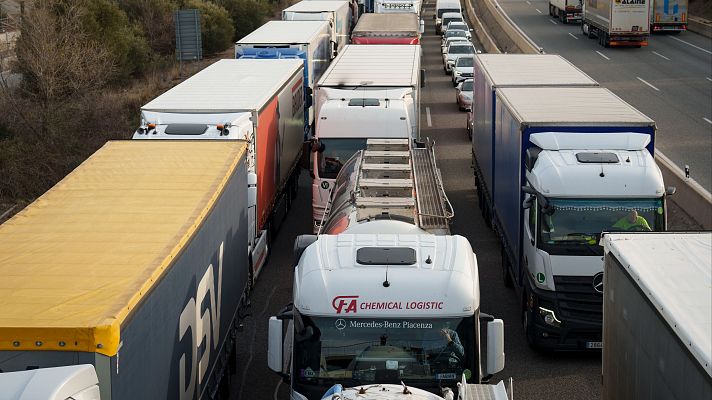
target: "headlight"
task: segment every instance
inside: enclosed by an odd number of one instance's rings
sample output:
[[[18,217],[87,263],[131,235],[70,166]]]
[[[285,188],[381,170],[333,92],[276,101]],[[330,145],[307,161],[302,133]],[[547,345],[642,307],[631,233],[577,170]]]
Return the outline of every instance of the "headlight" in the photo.
[[[454,64],[454,60],[448,59],[447,62],[447,64],[453,66]]]
[[[554,311],[546,308],[540,307],[539,308],[540,314],[543,318],[546,324],[556,327],[560,327],[561,326],[561,322],[556,316]]]

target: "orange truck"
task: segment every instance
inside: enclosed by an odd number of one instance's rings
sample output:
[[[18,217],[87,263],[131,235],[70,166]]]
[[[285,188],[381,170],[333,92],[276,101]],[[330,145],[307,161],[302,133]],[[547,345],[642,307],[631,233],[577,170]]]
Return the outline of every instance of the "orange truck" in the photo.
[[[300,160],[305,126],[304,113],[304,62],[300,59],[261,60],[257,59],[224,59],[216,62],[148,103],[141,108],[141,124],[134,134],[133,140],[239,140],[247,143],[248,186],[248,250],[251,274],[250,281],[254,282],[265,263],[269,254],[271,237],[279,228],[297,193]]]

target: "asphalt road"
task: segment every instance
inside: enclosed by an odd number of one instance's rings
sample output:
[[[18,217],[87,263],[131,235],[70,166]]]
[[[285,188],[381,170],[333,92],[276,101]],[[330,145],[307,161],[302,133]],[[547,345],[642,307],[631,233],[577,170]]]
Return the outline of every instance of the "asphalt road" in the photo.
[[[712,189],[712,40],[691,32],[685,32],[678,35],[653,35],[649,41],[649,46],[638,49],[632,48],[605,48],[599,45],[595,39],[588,39],[581,32],[580,24],[564,24],[548,15],[548,0],[498,0],[505,11],[537,44],[550,54],[561,54],[600,83],[656,121],[658,129],[656,147],[681,167],[686,164],[690,166],[692,177],[708,190]]]
[[[528,400],[577,399],[601,399],[602,393],[600,353],[579,354],[540,354],[530,349],[526,344],[520,320],[520,308],[513,292],[502,285],[500,270],[500,244],[492,231],[486,227],[479,213],[471,166],[470,145],[465,127],[466,115],[458,110],[450,77],[443,72],[439,44],[439,37],[435,36],[431,15],[434,1],[425,4],[426,33],[423,39],[423,62],[427,72],[427,87],[423,89],[421,124],[422,135],[436,140],[436,151],[446,190],[455,210],[452,233],[465,236],[471,243],[478,259],[481,288],[481,310],[505,321],[506,370],[494,377],[493,382],[510,377],[514,379],[515,398]],[[293,261],[292,249],[295,236],[310,232],[311,205],[310,180],[307,174],[302,174],[300,182],[300,194],[276,239],[270,260],[258,280],[252,300],[252,317],[248,319],[239,337],[238,365],[241,369],[232,383],[231,399],[288,399],[288,388],[266,365],[268,319],[292,300]],[[671,225],[678,229],[686,228],[688,222],[678,210],[672,209],[669,215]]]

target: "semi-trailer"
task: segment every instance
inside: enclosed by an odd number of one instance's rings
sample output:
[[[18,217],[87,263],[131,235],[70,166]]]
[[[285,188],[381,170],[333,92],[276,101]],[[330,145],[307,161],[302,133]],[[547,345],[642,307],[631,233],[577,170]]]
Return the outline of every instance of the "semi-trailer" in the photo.
[[[687,30],[688,22],[688,0],[652,0],[651,18],[650,27],[651,33],[663,32],[678,33]]]
[[[287,8],[282,11],[282,20],[287,21],[325,21],[329,22],[331,33],[331,40],[335,45],[333,49],[334,55],[341,51],[348,43],[352,26],[355,22],[351,6],[349,2],[345,0],[303,0]]]
[[[331,39],[329,23],[325,21],[269,21],[236,43],[235,50],[235,59],[291,59],[298,58],[304,60],[304,89],[305,105],[304,109],[305,127],[309,128],[305,135],[307,141],[314,128],[314,108],[312,104],[312,97],[316,83],[327,68],[334,55]]]
[[[666,229],[666,195],[675,192],[664,188],[661,172],[653,158],[655,123],[605,88],[546,87],[542,88],[505,88],[496,90],[495,139],[488,148],[476,148],[475,169],[479,203],[485,219],[494,229],[502,242],[502,272],[505,285],[516,287],[527,341],[532,347],[550,350],[588,350],[601,348],[602,300],[601,286],[603,249],[597,245],[601,232],[608,230],[647,230],[662,231]]]
[[[417,45],[406,46],[400,45],[348,45],[334,60],[317,84],[316,98],[316,134],[312,148],[312,197],[314,232],[318,231],[331,188],[342,165],[359,150],[364,149],[368,138],[419,138],[420,89],[424,75],[421,71],[421,47]]]
[[[549,15],[560,19],[563,24],[566,24],[572,22],[580,22],[582,17],[582,0],[549,0]]]
[[[141,124],[132,137],[136,140],[239,140],[248,142],[247,159],[250,205],[248,212],[248,249],[251,268],[250,283],[254,282],[268,258],[271,237],[279,228],[297,193],[299,171],[298,165],[301,155],[305,129],[304,118],[304,62],[298,59],[262,60],[238,59],[224,59],[211,65],[141,107]]]
[[[164,399],[210,399],[227,386],[227,375],[236,369],[235,352],[237,330],[248,300],[247,210],[248,206],[247,145],[240,141],[118,141],[107,143],[34,203],[0,226],[0,273],[3,277],[0,307],[0,370],[7,372],[84,364],[92,365],[98,378],[99,393],[103,400]],[[92,373],[84,370],[84,384]],[[53,375],[49,372],[41,372],[38,377]]]
[[[691,399],[707,399],[712,397],[712,232],[667,233],[605,233],[601,242],[605,249],[603,350],[602,355],[603,399],[607,400],[648,398],[676,400]]]
[[[413,13],[420,17],[421,11],[421,0],[375,0],[374,7],[374,13]]]
[[[268,367],[291,381],[292,399],[321,399],[324,392],[336,383],[347,386],[400,383],[439,394],[444,386],[454,387],[463,375],[472,383],[482,383],[504,368],[503,321],[481,312],[477,258],[466,238],[448,233],[448,221],[451,216],[443,203],[445,196],[432,147],[414,148],[411,139],[396,140],[369,140],[367,149],[358,153],[344,167],[338,177],[323,234],[300,236],[295,243],[293,303],[269,320],[268,345]],[[480,323],[486,326],[486,350],[481,349]],[[481,365],[481,352],[486,352],[486,363]]]
[[[352,33],[351,44],[420,44],[420,40],[422,32],[420,23],[417,15],[413,13],[388,13],[382,14],[371,13],[362,15]]]
[[[590,38],[596,37],[600,45],[605,47],[616,46],[629,46],[636,47],[647,46],[650,32],[650,9],[652,0],[583,0],[583,14],[581,27],[583,34]]]

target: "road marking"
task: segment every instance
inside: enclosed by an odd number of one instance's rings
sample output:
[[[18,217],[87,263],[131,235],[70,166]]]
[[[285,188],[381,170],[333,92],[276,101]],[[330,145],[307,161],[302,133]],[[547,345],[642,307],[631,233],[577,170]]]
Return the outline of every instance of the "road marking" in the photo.
[[[577,40],[578,40],[578,37],[577,37],[573,34],[569,32],[568,35],[569,35],[573,38]]]
[[[599,51],[594,51],[602,57],[607,60],[610,60],[610,58]]]
[[[704,52],[712,55],[712,51],[707,50],[684,40],[674,37],[670,36],[670,38],[678,41],[688,45]]]
[[[550,19],[549,19],[548,21],[555,25],[559,24],[555,21]]]
[[[706,77],[707,80],[711,82],[712,82],[712,78],[708,77]]]
[[[530,5],[531,5],[531,2],[530,1],[526,1],[527,4]]]
[[[655,51],[652,51],[652,53],[666,60],[670,61],[671,60],[667,57]]]
[[[426,118],[428,126],[428,127],[432,127],[432,123],[430,109],[429,107],[426,107]]]
[[[657,91],[661,91],[658,88],[646,81],[639,77],[636,78],[648,86]]]
[[[535,10],[540,14],[543,14],[541,13],[543,12],[538,9]]]
[[[703,117],[703,121],[704,119],[707,123],[712,124],[712,120],[711,120],[707,118]]]

